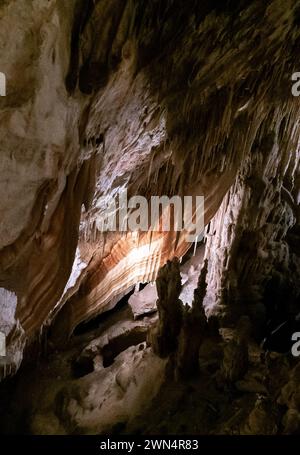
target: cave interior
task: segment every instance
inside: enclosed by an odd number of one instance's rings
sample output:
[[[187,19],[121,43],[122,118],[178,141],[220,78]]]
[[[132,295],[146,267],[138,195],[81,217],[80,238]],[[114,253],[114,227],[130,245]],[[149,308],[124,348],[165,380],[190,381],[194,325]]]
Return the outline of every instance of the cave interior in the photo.
[[[6,95],[0,97],[0,334],[5,334],[5,354],[0,359],[0,434],[54,435],[129,434],[263,435],[300,434],[300,366],[294,336],[300,329],[300,100],[292,92],[292,75],[300,69],[300,9],[298,0],[67,0],[5,0],[0,3],[0,70],[6,77]],[[101,222],[112,199],[125,190],[128,197],[148,202],[154,197],[203,197],[203,230],[191,241],[188,229],[163,229],[161,211],[155,229],[125,230],[119,221],[115,229],[103,229]],[[120,202],[109,215],[122,213]],[[168,212],[175,219],[175,207]],[[192,206],[193,220],[198,211]]]

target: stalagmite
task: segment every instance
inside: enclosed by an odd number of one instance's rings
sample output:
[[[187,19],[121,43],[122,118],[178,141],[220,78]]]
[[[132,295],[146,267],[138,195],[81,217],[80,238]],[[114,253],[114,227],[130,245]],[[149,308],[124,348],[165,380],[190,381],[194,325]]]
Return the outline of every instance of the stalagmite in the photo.
[[[178,260],[174,259],[172,262],[168,261],[166,265],[160,269],[156,282],[158,298],[157,305],[159,316],[159,321],[157,326],[149,332],[149,341],[155,353],[161,357],[165,357],[174,352],[177,347],[177,339],[180,331],[182,315],[182,304],[179,298],[181,287],[181,280]]]

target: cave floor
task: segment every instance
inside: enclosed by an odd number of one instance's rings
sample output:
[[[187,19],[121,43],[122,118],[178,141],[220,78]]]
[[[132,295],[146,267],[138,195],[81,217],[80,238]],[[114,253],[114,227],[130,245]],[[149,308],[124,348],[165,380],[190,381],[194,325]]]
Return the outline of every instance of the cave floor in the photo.
[[[156,357],[145,341],[147,329],[158,319],[156,313],[134,321],[129,308],[125,305],[115,311],[98,327],[72,337],[64,350],[59,351],[50,346],[47,354],[42,356],[36,364],[24,366],[14,378],[3,383],[0,390],[1,409],[0,414],[0,432],[6,434],[163,434],[275,434],[287,431],[284,416],[289,408],[282,397],[282,390],[289,385],[291,372],[295,365],[295,360],[286,355],[276,354],[265,355],[254,342],[249,343],[249,365],[247,373],[240,379],[232,382],[225,381],[221,373],[224,349],[234,337],[234,330],[223,330],[221,338],[205,340],[199,354],[200,369],[195,377],[188,380],[175,380],[171,373],[171,361]],[[227,362],[235,362],[227,354]]]

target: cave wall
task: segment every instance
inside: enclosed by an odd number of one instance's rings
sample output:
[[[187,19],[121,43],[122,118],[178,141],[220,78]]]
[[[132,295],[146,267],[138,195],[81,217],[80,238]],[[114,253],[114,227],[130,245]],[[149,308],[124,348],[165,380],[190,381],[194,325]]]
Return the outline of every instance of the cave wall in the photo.
[[[251,149],[239,171],[235,182],[224,199],[220,208],[207,230],[206,256],[209,260],[208,290],[204,303],[209,314],[216,314],[226,323],[235,323],[241,315],[247,314],[252,318],[259,334],[264,322],[269,319],[281,320],[299,312],[299,255],[295,246],[299,241],[299,207],[297,203],[299,188],[296,183],[299,166],[299,139],[297,114],[293,115],[293,105],[283,109],[273,109],[261,123]]]

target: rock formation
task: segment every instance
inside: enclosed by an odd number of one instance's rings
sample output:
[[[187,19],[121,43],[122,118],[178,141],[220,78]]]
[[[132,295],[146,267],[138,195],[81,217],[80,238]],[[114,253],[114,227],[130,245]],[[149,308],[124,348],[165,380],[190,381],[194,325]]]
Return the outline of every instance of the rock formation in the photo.
[[[298,375],[295,360],[269,352],[265,358],[259,346],[267,331],[300,312],[300,211],[300,102],[291,92],[293,73],[299,71],[300,31],[300,12],[297,0],[246,1],[112,0],[38,0],[5,0],[0,3],[0,72],[6,76],[6,96],[0,96],[0,193],[0,330],[6,336],[6,358],[0,360],[0,376],[5,388],[14,375],[26,377],[28,366],[41,358],[41,373],[48,394],[38,410],[26,401],[28,432],[55,431],[64,433],[105,431],[116,423],[135,426],[146,394],[152,398],[163,393],[165,374],[183,395],[186,382],[200,380],[208,389],[207,401],[191,385],[192,393],[207,410],[208,422],[194,431],[220,433],[299,432],[299,404],[297,400]],[[111,198],[125,189],[129,197],[174,196],[204,196],[204,237],[201,248],[190,243],[188,229],[164,231],[162,213],[155,229],[126,230],[119,223],[113,231],[103,232],[98,226]],[[147,311],[138,307],[144,296],[130,293],[141,283],[157,288],[157,303],[148,295]],[[49,385],[43,356],[48,354],[52,381],[64,371],[63,387]],[[197,259],[189,274],[183,264],[194,251]],[[89,324],[96,324],[96,330],[82,337],[75,331],[88,330]],[[153,388],[142,378],[144,365],[146,373],[153,375]],[[233,395],[234,410],[228,414],[227,392]],[[22,395],[25,380],[20,379],[15,398]],[[271,372],[275,365],[280,371],[277,383]],[[120,313],[120,321],[106,323]],[[37,379],[31,389],[41,391]],[[19,414],[12,404],[11,417]],[[109,412],[109,400],[117,405]],[[235,391],[246,394],[240,401]],[[129,417],[126,406],[135,410]],[[48,408],[53,398],[56,408]],[[139,392],[133,392],[136,379]],[[64,369],[69,360],[73,367]],[[119,204],[114,214],[122,212]]]

